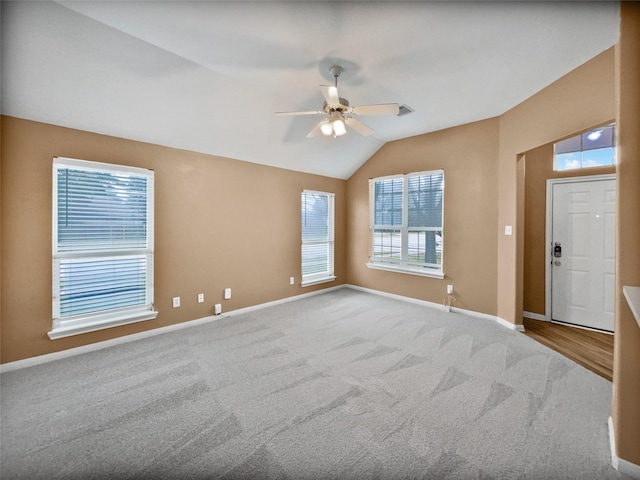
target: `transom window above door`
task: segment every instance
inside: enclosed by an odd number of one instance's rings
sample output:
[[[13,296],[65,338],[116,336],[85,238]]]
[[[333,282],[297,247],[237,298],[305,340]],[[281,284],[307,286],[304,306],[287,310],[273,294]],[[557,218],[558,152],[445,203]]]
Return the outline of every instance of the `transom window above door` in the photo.
[[[594,167],[615,165],[616,161],[615,124],[611,124],[606,126],[597,128],[573,137],[568,138],[554,144],[554,170],[558,171]]]

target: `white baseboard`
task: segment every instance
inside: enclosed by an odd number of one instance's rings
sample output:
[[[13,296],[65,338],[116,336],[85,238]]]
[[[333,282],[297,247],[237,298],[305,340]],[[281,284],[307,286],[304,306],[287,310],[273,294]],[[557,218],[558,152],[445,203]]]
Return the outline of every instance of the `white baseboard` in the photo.
[[[610,448],[612,463],[612,465],[617,471],[619,467],[619,460],[616,454],[614,430],[612,417],[610,416],[608,419],[608,428],[610,444]]]
[[[432,302],[390,293],[382,291],[359,286],[349,284],[345,284],[344,287],[360,291],[377,295],[398,300],[429,307],[439,309],[444,309],[443,305]]]
[[[612,417],[609,417],[608,421],[611,456],[611,464],[616,470],[630,477],[630,478],[640,480],[640,466],[626,460],[619,458],[616,453],[614,430]]]
[[[157,328],[108,340],[87,345],[82,346],[7,363],[0,365],[0,373],[13,371],[83,354],[142,339],[181,329],[195,326],[267,307],[285,303],[311,296],[342,288],[342,284],[338,286],[332,287],[257,305],[239,309],[214,316],[209,316],[180,323]]]
[[[413,298],[372,289],[349,284],[345,284],[344,287],[353,289],[386,297],[434,308],[444,310],[445,306],[437,303]],[[507,321],[496,316],[474,311],[464,309],[456,307],[451,307],[449,311],[475,317],[497,322],[501,325],[515,331],[524,331],[524,327],[521,325],[515,325]]]
[[[525,330],[523,325],[517,325],[510,322],[500,317],[496,316],[496,321],[502,326],[507,328],[518,332],[522,332]]]
[[[173,331],[206,323],[217,320],[224,317],[220,316],[211,316],[176,324],[170,325],[149,330],[116,338],[91,344],[29,358],[0,365],[0,373],[3,373],[46,363],[87,353],[138,340]]]
[[[0,373],[7,372],[42,364],[134,341],[165,333],[206,323],[228,317],[239,315],[264,308],[286,303],[343,288],[349,288],[425,306],[437,309],[444,309],[443,305],[427,301],[358,286],[348,284],[344,284],[307,293],[260,304],[231,311],[215,316],[210,316],[154,329],[87,345],[7,363],[0,366]],[[499,317],[456,307],[451,307],[451,312],[458,313],[497,322],[501,325],[512,330],[519,331],[525,330],[522,325],[515,325]]]
[[[538,314],[533,312],[523,311],[523,317],[535,320],[546,321],[547,321],[547,319],[545,315]]]
[[[239,309],[227,312],[222,315],[229,317],[234,316],[273,306],[287,303],[308,297],[317,295],[344,288],[344,284],[335,286],[315,291],[281,299]]]

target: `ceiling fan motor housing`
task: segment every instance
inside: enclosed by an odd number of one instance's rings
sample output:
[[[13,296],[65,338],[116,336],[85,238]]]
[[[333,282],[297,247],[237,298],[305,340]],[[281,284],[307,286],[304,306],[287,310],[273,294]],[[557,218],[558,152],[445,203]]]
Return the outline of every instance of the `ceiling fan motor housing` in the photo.
[[[332,112],[348,113],[349,109],[349,102],[346,98],[339,97],[340,105],[329,105],[324,101],[322,111],[328,114]]]

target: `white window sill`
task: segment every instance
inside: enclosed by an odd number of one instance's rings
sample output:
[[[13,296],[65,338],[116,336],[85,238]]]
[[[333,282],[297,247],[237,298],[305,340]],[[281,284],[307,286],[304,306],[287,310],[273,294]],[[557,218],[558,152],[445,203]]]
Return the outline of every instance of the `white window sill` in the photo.
[[[159,315],[157,311],[146,310],[135,312],[125,312],[115,315],[107,315],[102,318],[94,316],[76,320],[71,324],[54,327],[47,335],[53,340],[81,334],[143,321],[155,319]]]
[[[317,279],[308,280],[304,280],[301,282],[301,286],[304,287],[310,286],[318,284],[330,282],[335,280],[338,277],[332,276],[327,276],[329,277],[315,278]]]
[[[383,270],[397,273],[412,274],[410,275],[422,276],[440,279],[444,279],[445,277],[444,273],[440,271],[432,271],[420,269],[415,269],[394,265],[390,265],[374,263],[367,263],[366,266],[371,269]]]

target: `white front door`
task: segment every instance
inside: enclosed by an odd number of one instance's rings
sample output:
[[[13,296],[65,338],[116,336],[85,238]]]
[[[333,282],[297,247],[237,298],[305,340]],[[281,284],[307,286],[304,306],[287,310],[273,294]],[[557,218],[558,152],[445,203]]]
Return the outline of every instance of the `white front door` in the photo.
[[[614,325],[615,252],[616,184],[615,179],[585,180],[577,180],[571,183],[551,183],[552,193],[552,224],[550,258],[552,272],[551,283],[551,320],[613,332]]]

